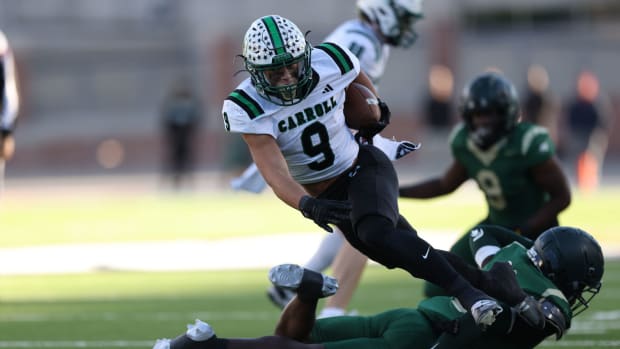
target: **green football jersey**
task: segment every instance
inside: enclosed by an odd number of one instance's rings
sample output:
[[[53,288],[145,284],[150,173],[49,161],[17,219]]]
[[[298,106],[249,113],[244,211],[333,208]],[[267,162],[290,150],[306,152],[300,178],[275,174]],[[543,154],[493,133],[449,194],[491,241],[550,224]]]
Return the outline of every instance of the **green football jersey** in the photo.
[[[543,275],[541,271],[536,267],[527,254],[527,248],[516,241],[502,248],[494,255],[489,263],[485,265],[484,269],[488,270],[494,262],[510,262],[515,272],[519,284],[524,291],[538,299],[543,297],[549,300],[559,308],[563,313],[567,322],[567,328],[569,328],[572,315],[571,308],[566,298],[553,282]]]
[[[496,262],[511,262],[519,284],[526,293],[533,296],[537,299],[546,298],[556,305],[563,313],[567,322],[567,328],[570,327],[570,320],[572,316],[571,308],[567,300],[561,291],[547,278],[542,273],[533,263],[528,257],[526,248],[518,242],[514,242],[500,249],[486,265],[484,269],[489,269]],[[417,308],[430,318],[436,321],[444,321],[457,319],[467,311],[457,302],[453,298],[447,297],[433,297],[422,301]]]
[[[509,316],[500,317],[487,331],[482,332],[479,327],[473,324],[473,320],[465,317],[466,311],[455,298],[445,297],[433,297],[422,301],[418,306],[418,310],[428,318],[432,323],[458,329],[458,335],[449,337],[448,341],[452,340],[464,348],[488,349],[495,348],[519,348],[530,347],[542,339],[535,334],[536,330],[529,336],[522,338],[523,332],[506,334],[505,330],[511,322],[506,320]],[[513,242],[500,250],[485,267],[489,268],[496,262],[503,262],[510,261],[516,274],[517,279],[524,291],[538,299],[544,297],[557,306],[566,319],[566,329],[570,328],[572,313],[570,305],[559,289],[547,278],[541,272],[528,257],[526,248],[518,242]],[[454,323],[458,320],[459,324]]]
[[[464,124],[457,125],[451,135],[450,141],[453,157],[466,168],[469,178],[474,179],[485,195],[488,208],[488,223],[495,224],[510,228],[518,227],[525,221],[549,199],[548,193],[541,191],[535,184],[529,172],[530,168],[547,160],[555,154],[555,147],[545,128],[528,123],[523,122],[518,124],[510,134],[499,141],[487,150],[481,150],[468,138],[468,131]]]

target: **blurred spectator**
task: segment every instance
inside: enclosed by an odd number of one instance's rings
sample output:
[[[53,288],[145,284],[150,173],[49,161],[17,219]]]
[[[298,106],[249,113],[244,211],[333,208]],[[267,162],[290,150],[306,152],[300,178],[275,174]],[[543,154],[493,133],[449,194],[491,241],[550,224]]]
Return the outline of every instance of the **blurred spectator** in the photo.
[[[19,102],[15,72],[15,67],[11,48],[6,37],[2,31],[0,31],[0,191],[2,190],[5,161],[10,159],[14,153],[14,145],[13,132],[19,108]]]
[[[523,120],[543,126],[548,129],[549,134],[554,143],[558,144],[558,128],[557,124],[558,120],[556,103],[549,89],[550,82],[547,70],[541,65],[534,64],[529,67],[527,73],[527,83],[523,99],[522,114]]]
[[[453,91],[454,82],[452,73],[448,67],[441,65],[433,65],[429,72],[429,89],[427,99],[424,105],[425,113],[426,123],[435,130],[440,131],[446,130],[451,127],[453,120],[453,110],[451,102]]]
[[[184,185],[191,184],[191,175],[193,170],[195,133],[199,124],[201,106],[188,85],[184,82],[180,82],[175,85],[170,93],[166,98],[162,106],[161,113],[166,147],[165,152],[166,159],[164,171],[171,181],[171,183],[175,189],[180,189]]]
[[[566,109],[567,124],[570,137],[568,143],[571,161],[575,167],[577,182],[580,190],[589,192],[597,188],[599,182],[600,172],[607,147],[609,127],[607,118],[609,114],[605,98],[601,95],[598,77],[589,71],[583,71],[577,76],[576,87],[576,94],[569,102]]]

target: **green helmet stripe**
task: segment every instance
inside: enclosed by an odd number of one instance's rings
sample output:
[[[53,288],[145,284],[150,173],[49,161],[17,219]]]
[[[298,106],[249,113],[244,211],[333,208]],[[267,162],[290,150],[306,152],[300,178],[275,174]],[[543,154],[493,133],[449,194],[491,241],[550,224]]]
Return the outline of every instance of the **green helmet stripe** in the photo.
[[[324,43],[315,47],[325,52],[332,58],[339,68],[343,75],[348,72],[352,70],[354,66],[350,58],[344,51],[342,48],[332,43]]]
[[[286,53],[282,37],[278,27],[273,17],[269,16],[262,19],[262,20],[266,27],[272,42],[274,46],[276,56],[281,54]]]
[[[250,119],[254,119],[264,113],[263,109],[260,106],[257,102],[250,97],[247,93],[240,89],[236,89],[226,98],[239,106],[249,115]]]

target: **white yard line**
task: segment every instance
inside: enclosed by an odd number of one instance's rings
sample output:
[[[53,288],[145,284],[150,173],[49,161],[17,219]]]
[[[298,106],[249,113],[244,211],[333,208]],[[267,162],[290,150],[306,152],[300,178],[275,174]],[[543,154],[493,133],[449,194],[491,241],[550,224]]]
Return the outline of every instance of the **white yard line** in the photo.
[[[295,233],[276,235],[218,240],[214,241],[202,240],[183,240],[131,243],[73,244],[0,249],[0,275],[72,273],[81,273],[105,270],[158,271],[189,270],[216,270],[266,268],[283,263],[291,263],[304,264],[315,251],[324,235],[318,231],[310,233]],[[436,248],[446,249],[456,239],[456,235],[443,232],[421,235]]]
[[[176,240],[170,241],[85,244],[71,244],[0,249],[0,275],[55,274],[94,272],[104,270],[141,271],[210,270],[247,269],[267,268],[282,263],[291,263],[304,264],[315,251],[324,235],[319,232],[311,232],[228,239],[211,241],[207,240]],[[448,249],[459,235],[453,233],[429,231],[419,234],[437,249]],[[606,257],[616,257],[620,255],[618,246],[603,246]]]

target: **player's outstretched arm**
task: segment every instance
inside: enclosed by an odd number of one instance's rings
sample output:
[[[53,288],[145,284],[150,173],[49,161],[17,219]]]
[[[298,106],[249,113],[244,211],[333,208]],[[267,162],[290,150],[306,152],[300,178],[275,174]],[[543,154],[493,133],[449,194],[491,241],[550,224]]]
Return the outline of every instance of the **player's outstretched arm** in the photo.
[[[432,178],[417,184],[401,186],[399,189],[399,196],[407,198],[431,198],[447,194],[452,192],[462,185],[468,178],[467,172],[464,166],[457,161],[453,161],[451,165],[441,177]]]

